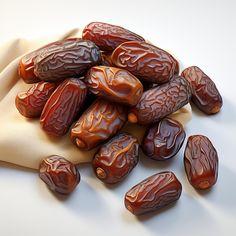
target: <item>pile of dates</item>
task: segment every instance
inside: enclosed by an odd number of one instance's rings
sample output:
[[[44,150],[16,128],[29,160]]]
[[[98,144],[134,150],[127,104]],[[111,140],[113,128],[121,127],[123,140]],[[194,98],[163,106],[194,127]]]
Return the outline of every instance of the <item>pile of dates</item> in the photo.
[[[85,27],[82,34],[82,38],[71,38],[54,42],[38,49],[24,56],[21,60],[19,66],[19,75],[25,82],[33,85],[30,89],[17,95],[15,101],[16,107],[21,114],[28,118],[39,118],[41,127],[50,136],[62,136],[70,132],[71,141],[81,150],[88,150],[99,147],[92,161],[92,167],[97,178],[107,184],[113,184],[124,180],[127,175],[134,169],[139,160],[140,147],[146,156],[157,161],[165,161],[175,156],[182,146],[186,136],[183,126],[179,122],[166,117],[191,101],[203,112],[207,114],[218,113],[222,105],[222,98],[213,81],[199,68],[195,66],[188,67],[180,74],[178,61],[168,52],[147,42],[144,38],[124,28],[106,23],[92,22]],[[179,199],[183,187],[175,174],[169,171],[165,171],[149,177],[130,189],[125,195],[124,200],[126,208],[135,215],[143,214],[163,207]],[[197,189],[208,189],[216,183],[218,172],[218,155],[211,141],[205,136],[199,134],[188,137],[184,155],[184,164],[187,177],[191,185]],[[39,168],[39,175],[52,191],[63,194],[70,194],[80,182],[80,176],[77,166],[62,157],[55,155],[44,158]],[[148,128],[140,144],[137,137],[120,131],[126,122],[137,123]]]

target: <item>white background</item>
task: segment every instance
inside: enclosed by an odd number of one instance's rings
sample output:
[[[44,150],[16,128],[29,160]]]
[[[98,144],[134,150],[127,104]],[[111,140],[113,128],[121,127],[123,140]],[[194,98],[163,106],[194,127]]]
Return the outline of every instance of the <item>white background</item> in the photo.
[[[236,64],[236,1],[232,0],[216,1],[161,0],[123,1],[101,0],[97,1],[85,0],[49,1],[45,0],[31,1],[22,0],[18,1],[9,0],[1,1],[0,10],[0,42],[17,37],[31,38],[59,33],[75,27],[82,27],[91,21],[102,21],[121,25],[147,38],[158,46],[171,50],[181,61],[183,67],[197,65],[205,71],[215,82],[223,97],[224,105],[220,113],[213,116],[206,116],[195,109],[193,118],[186,128],[187,135],[194,134],[204,134],[210,138],[217,149],[220,161],[218,182],[211,191],[200,193],[194,190],[187,181],[183,167],[183,148],[173,160],[162,163],[150,161],[143,157],[137,167],[123,183],[115,186],[106,186],[96,179],[89,165],[80,165],[82,180],[75,192],[67,199],[54,196],[39,179],[36,172],[1,164],[0,171],[0,236],[16,236],[41,235],[48,236],[55,235],[59,236],[64,235],[114,235],[169,235],[236,235],[236,158],[235,154],[236,146],[236,78],[235,74]],[[129,213],[123,206],[123,196],[130,187],[148,176],[162,170],[173,170],[183,185],[183,193],[177,204],[161,211],[138,218]]]

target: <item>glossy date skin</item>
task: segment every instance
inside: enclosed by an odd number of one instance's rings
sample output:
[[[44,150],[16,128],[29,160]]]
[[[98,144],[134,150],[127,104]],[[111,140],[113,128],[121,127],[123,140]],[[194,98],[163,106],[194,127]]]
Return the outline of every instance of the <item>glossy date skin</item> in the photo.
[[[39,174],[40,178],[44,181],[51,190],[57,193],[64,194],[69,194],[73,191],[80,181],[80,175],[75,165],[70,162],[64,158],[59,156],[54,155],[47,158],[42,161],[39,168]]]
[[[127,119],[127,114],[125,108],[121,105],[109,102],[101,99],[97,99],[83,114],[79,119],[74,126],[71,131],[71,136],[72,142],[76,144],[79,149],[85,150],[89,150],[97,146],[102,142],[103,142],[117,133],[123,126]]]
[[[154,87],[144,92],[140,100],[137,105],[131,108],[129,112],[128,117],[129,122],[143,124],[141,125],[149,124],[160,121],[163,118],[172,113],[176,111],[188,103],[191,97],[191,86],[187,80],[179,76],[174,76],[170,82]]]
[[[101,55],[100,51],[96,45],[92,42],[87,40],[80,40],[75,41],[64,41],[64,43],[60,45],[55,45],[42,49],[38,55],[35,60],[35,65],[34,72],[36,76],[45,81],[59,81],[69,77],[75,77],[82,76],[90,67],[101,64]]]
[[[103,66],[97,66],[91,68],[87,74],[85,78],[85,82],[91,92],[97,96],[102,97],[111,101],[122,103],[132,106],[136,105],[140,99],[142,95],[143,91],[143,87],[141,83],[137,78],[127,71],[119,68]]]
[[[173,173],[169,171],[164,171],[166,172],[161,172],[150,177],[144,180],[133,187],[126,193],[124,202],[126,207],[129,211],[135,215],[140,215],[157,210],[174,202],[178,200],[181,194],[182,190],[182,186],[177,178]]]
[[[105,183],[112,184],[117,183],[123,180],[133,169],[137,165],[138,161],[138,152],[139,146],[137,138],[134,137],[126,133],[122,133],[115,136],[109,141],[103,145],[101,147],[95,155],[92,164],[95,173],[98,178]]]
[[[194,188],[199,189],[207,189],[211,187],[216,183],[218,176],[218,155],[216,150],[210,140],[206,136],[200,135],[193,135],[188,138],[187,144],[185,149],[184,158],[184,164],[187,177],[190,183]]]
[[[82,38],[88,40],[90,40],[96,44],[101,50],[108,51],[112,51],[118,46],[122,43],[128,41],[145,41],[142,37],[122,27],[110,24],[99,22],[92,22],[85,27],[82,34]]]
[[[34,84],[28,91],[19,93],[16,97],[15,102],[16,107],[22,116],[29,118],[35,118],[40,117],[41,113],[42,113],[44,106],[51,95],[58,85],[54,83],[45,82],[41,81],[41,82]]]
[[[39,82],[41,80],[35,75],[34,71],[35,59],[37,56],[43,49],[54,46],[58,46],[62,45],[66,42],[74,42],[82,39],[78,38],[71,38],[69,39],[61,40],[54,42],[53,42],[42,47],[29,53],[22,57],[22,58],[20,61],[18,71],[19,76],[25,81],[23,82],[30,84]]]
[[[47,133],[54,136],[62,136],[66,134],[70,127],[72,123],[75,119],[80,110],[83,106],[86,96],[87,92],[87,88],[85,84],[80,80],[76,78],[70,78],[63,81],[57,88],[50,97],[46,103],[40,118],[40,123],[43,130]]]
[[[126,69],[139,78],[147,82],[154,83],[158,83],[158,84],[167,82],[172,78],[174,74],[176,69],[176,65],[177,61],[167,52],[151,44],[144,42],[132,41],[130,42],[126,42],[122,44],[115,49],[112,54],[112,61],[114,65],[120,68]]]
[[[158,122],[158,123],[151,126],[147,131],[144,137],[142,144],[142,149],[146,156],[150,157],[152,159],[162,161],[169,159],[176,155],[182,146],[186,136],[183,126],[179,122],[169,118],[165,118]]]
[[[181,75],[191,83],[193,90],[192,100],[193,102],[200,110],[209,115],[212,114],[219,112],[223,104],[222,98],[215,84],[201,69],[196,66],[192,66],[187,68],[183,71]]]

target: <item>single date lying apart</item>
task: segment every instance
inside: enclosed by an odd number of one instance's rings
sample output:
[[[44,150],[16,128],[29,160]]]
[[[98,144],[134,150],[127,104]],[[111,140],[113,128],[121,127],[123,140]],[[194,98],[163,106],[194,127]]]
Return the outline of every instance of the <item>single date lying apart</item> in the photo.
[[[183,71],[181,75],[190,82],[193,89],[192,100],[193,102],[199,109],[207,114],[213,114],[219,112],[221,107],[223,103],[222,98],[215,84],[201,69],[196,66],[192,66],[187,68]]]
[[[125,205],[128,210],[135,215],[139,215],[153,211],[168,205],[178,200],[181,194],[182,190],[182,185],[173,173],[169,171],[165,171],[154,175],[144,180],[133,187],[125,194]]]
[[[75,165],[70,162],[64,158],[59,156],[54,155],[47,158],[42,161],[39,168],[39,174],[40,178],[44,181],[51,190],[61,194],[69,194],[73,191],[80,181],[80,175]]]
[[[210,140],[206,136],[200,135],[194,135],[189,137],[185,150],[184,157],[184,162],[186,174],[190,183],[194,188],[199,189],[206,189],[212,187],[216,183],[218,175],[218,157],[217,152]]]

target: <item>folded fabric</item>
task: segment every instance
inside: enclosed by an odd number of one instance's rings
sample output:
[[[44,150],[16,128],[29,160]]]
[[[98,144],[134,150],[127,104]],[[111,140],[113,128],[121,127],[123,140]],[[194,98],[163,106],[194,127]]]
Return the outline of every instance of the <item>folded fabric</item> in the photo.
[[[58,138],[48,136],[40,127],[38,119],[28,119],[20,115],[15,106],[15,98],[18,93],[27,90],[31,85],[25,84],[19,77],[17,71],[20,58],[26,53],[53,41],[70,37],[81,37],[81,30],[77,29],[74,29],[66,32],[62,35],[49,38],[30,41],[19,39],[13,40],[2,45],[0,45],[0,124],[0,161],[3,161],[30,168],[37,169],[41,160],[50,155],[59,155],[63,156],[74,163],[90,162],[97,149],[96,148],[90,151],[81,151],[72,143],[68,134],[62,137]],[[169,116],[185,125],[191,118],[192,112],[189,104]],[[126,124],[123,130],[124,130],[138,137],[140,142],[144,134],[146,128],[133,124]]]

